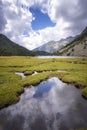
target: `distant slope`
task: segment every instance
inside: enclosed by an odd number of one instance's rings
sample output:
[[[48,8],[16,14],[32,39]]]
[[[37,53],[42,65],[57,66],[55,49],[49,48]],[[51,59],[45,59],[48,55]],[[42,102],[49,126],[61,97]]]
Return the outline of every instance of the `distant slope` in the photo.
[[[37,56],[43,56],[52,55],[50,53],[42,51],[36,51],[33,53]]]
[[[5,36],[1,34],[0,35],[0,56],[26,56],[33,55],[35,54],[31,51],[30,51],[27,49],[15,43],[10,40]]]
[[[35,52],[38,51],[42,51],[50,53],[58,52],[57,51],[71,42],[74,38],[73,37],[69,37],[65,39],[61,39],[60,41],[56,41],[55,43],[55,41],[51,41],[39,47],[34,49],[33,51]]]
[[[43,45],[34,49],[33,51],[35,52],[40,51],[48,52],[49,53],[53,53],[54,50],[53,45],[55,41],[51,41],[47,43],[46,43]]]
[[[87,26],[86,29],[73,41],[69,44],[67,45],[63,48],[59,50],[57,54],[59,55],[63,55],[67,56],[65,55],[72,56],[87,56]]]

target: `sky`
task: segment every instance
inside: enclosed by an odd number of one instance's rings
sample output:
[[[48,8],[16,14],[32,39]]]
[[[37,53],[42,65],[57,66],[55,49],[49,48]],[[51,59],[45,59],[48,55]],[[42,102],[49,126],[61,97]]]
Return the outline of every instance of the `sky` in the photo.
[[[13,41],[20,45],[25,47],[30,50],[31,50],[44,44],[50,41],[57,41],[63,38],[65,38],[69,36],[74,36],[79,34],[87,25],[87,0],[42,0],[0,0],[0,33],[4,34],[5,35]]]

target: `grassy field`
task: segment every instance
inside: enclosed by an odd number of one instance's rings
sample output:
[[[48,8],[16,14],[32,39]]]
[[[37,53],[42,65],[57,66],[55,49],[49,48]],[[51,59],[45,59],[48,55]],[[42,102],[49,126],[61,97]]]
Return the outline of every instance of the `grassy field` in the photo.
[[[18,100],[19,102],[19,95],[24,91],[24,87],[28,87],[31,85],[36,85],[40,83],[40,82],[49,78],[55,76],[61,79],[62,81],[73,84],[77,87],[81,89],[82,93],[83,96],[87,98],[87,58],[83,58],[65,59],[54,59],[56,58],[48,59],[40,59],[32,57],[21,57],[23,56],[18,57],[14,56],[16,57],[0,57],[0,109],[4,107],[17,102]],[[16,72],[22,72],[27,76],[25,77],[27,78],[23,79],[19,76],[14,73]],[[34,71],[40,72],[36,75],[33,75],[31,74],[35,72]]]

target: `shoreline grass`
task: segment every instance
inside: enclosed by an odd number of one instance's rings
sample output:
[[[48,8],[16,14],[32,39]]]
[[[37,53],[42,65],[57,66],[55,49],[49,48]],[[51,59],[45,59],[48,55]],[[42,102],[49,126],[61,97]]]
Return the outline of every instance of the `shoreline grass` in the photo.
[[[55,59],[55,63],[52,57],[52,59],[40,59],[33,57],[25,57],[21,56],[21,57],[14,56],[11,57],[0,57],[0,109],[7,106],[12,104],[18,102],[20,98],[20,94],[23,93],[25,87],[32,85],[34,85],[34,86],[38,84],[42,81],[54,76],[59,78],[60,79],[64,82],[72,84],[74,84],[74,85],[82,90],[82,94],[86,99],[87,97],[87,58],[78,58],[70,59],[72,58],[66,59]],[[25,76],[26,75],[28,76],[24,79],[17,75],[14,73],[18,71],[19,72],[24,72]],[[41,72],[36,75],[31,75],[35,72],[33,71]],[[59,70],[64,70],[67,72],[56,72]]]

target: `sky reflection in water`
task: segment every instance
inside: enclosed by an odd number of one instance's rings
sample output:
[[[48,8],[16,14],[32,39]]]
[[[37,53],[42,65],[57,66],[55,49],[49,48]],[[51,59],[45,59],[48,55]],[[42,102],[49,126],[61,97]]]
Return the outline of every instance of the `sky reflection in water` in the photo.
[[[36,87],[26,88],[24,93],[21,95],[20,100],[17,104],[13,105],[1,110],[0,113],[0,130],[67,130],[71,128],[87,127],[87,100],[84,100],[81,96],[81,94],[79,90],[72,85],[68,85],[60,81],[58,78],[54,77],[55,78],[48,79],[48,80],[41,83],[37,86]]]

